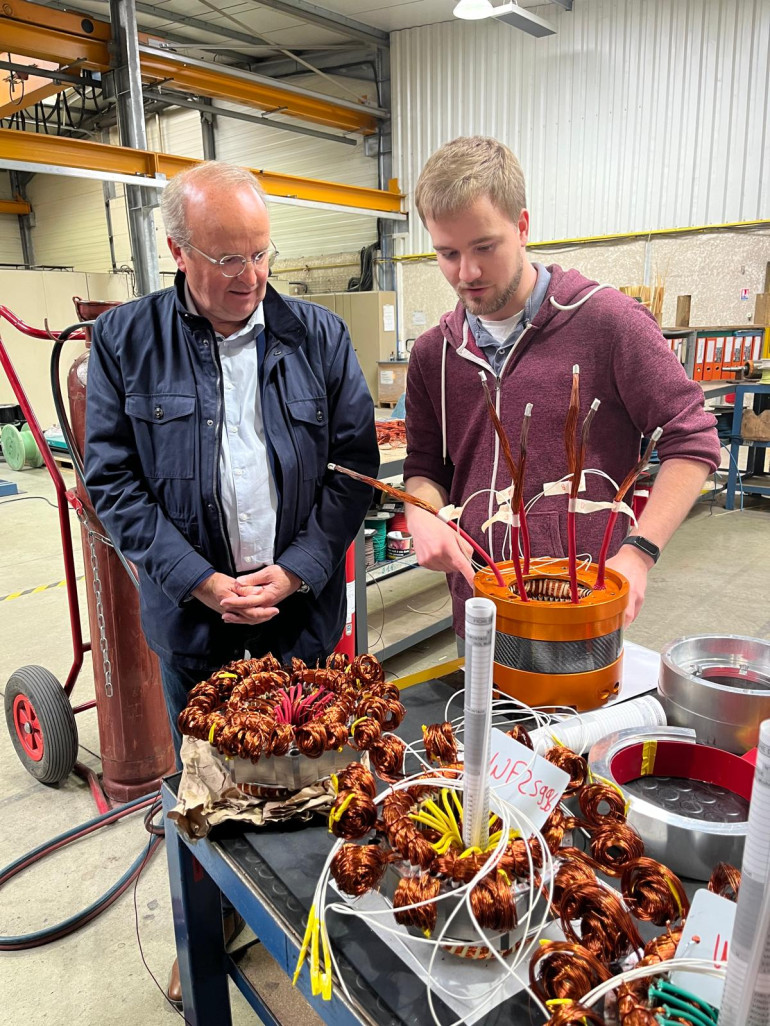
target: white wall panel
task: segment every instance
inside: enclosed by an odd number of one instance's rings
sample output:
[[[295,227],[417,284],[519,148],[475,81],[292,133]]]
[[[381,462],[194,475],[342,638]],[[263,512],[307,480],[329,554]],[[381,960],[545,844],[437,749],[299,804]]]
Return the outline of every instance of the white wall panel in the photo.
[[[215,120],[217,158],[230,162],[288,174],[377,188],[377,159],[364,155],[364,140],[358,135],[355,147],[305,136],[229,118],[220,117]],[[376,219],[368,216],[272,203],[270,207],[273,237],[283,257],[317,256],[357,250],[377,239]],[[350,100],[354,98],[348,91],[352,89],[358,98],[366,96],[374,99],[373,87],[361,82],[345,80],[335,83],[313,76],[302,77],[290,82],[327,94]],[[253,114],[253,109],[230,105],[232,109]]]
[[[453,21],[392,34],[394,167],[403,190],[410,194],[426,158],[446,141],[460,135],[483,134],[500,138],[516,152],[526,173],[533,241],[751,220],[770,216],[770,5],[768,0],[578,0],[571,14],[550,4],[547,17],[558,26],[557,35],[537,40],[504,24]],[[430,241],[414,212],[404,252],[429,252]]]

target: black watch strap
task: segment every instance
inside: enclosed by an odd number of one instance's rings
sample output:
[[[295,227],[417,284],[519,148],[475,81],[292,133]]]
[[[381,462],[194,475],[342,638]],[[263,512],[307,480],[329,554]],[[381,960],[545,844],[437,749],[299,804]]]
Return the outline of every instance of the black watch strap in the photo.
[[[638,549],[651,558],[655,565],[660,557],[661,551],[659,547],[645,537],[637,535],[628,535],[621,543],[621,545],[630,545]]]

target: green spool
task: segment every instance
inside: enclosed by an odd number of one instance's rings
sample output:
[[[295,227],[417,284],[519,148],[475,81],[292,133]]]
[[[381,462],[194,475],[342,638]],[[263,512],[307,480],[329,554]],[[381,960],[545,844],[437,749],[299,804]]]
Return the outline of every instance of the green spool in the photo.
[[[25,467],[38,468],[43,466],[44,461],[28,425],[24,424],[20,432],[13,424],[4,425],[0,434],[0,445],[4,457],[9,467],[15,471],[22,471]]]

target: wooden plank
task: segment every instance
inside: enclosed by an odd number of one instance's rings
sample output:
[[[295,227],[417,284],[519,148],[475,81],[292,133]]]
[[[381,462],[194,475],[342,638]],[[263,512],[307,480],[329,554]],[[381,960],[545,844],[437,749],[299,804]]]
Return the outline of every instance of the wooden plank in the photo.
[[[690,327],[691,299],[691,295],[681,295],[677,297],[675,324],[676,328]]]

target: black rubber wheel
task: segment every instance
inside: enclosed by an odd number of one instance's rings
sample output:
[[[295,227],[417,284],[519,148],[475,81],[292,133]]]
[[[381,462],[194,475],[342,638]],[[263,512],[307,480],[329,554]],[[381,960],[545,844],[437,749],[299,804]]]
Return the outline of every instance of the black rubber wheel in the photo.
[[[53,674],[42,666],[30,665],[19,668],[10,676],[5,692],[5,715],[12,743],[20,760],[29,773],[42,783],[50,785],[61,783],[70,773],[76,762],[78,747],[78,733],[73,710],[61,684]]]

